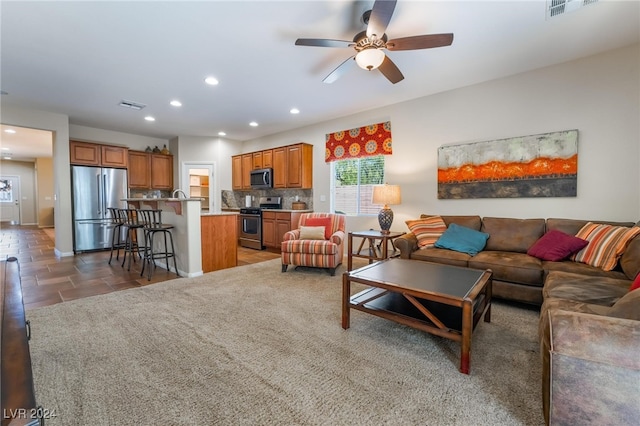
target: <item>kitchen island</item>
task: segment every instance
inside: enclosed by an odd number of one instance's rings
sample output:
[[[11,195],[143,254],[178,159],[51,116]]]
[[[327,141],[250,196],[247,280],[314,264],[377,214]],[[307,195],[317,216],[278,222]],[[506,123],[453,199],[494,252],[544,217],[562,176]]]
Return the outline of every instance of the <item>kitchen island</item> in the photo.
[[[200,216],[201,226],[201,237],[202,269],[204,273],[237,266],[238,227],[237,222],[238,212],[222,212],[218,213],[205,213]]]
[[[179,275],[189,277],[203,275],[201,245],[201,225],[200,218],[201,198],[124,198],[130,208],[143,209],[162,209],[162,222],[175,226],[172,230]],[[160,266],[167,268],[163,263],[159,262]]]

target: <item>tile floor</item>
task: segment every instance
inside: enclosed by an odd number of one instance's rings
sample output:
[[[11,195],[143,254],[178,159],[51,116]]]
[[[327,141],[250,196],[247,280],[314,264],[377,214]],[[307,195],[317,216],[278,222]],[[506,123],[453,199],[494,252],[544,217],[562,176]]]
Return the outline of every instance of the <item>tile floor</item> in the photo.
[[[2,224],[0,231],[0,257],[4,259],[13,256],[19,260],[25,308],[30,309],[54,304],[85,297],[148,285],[177,278],[175,274],[160,268],[156,269],[150,281],[140,275],[141,262],[132,263],[131,272],[121,267],[121,262],[114,259],[109,266],[109,251],[84,253],[68,257],[56,257],[54,253],[54,236],[53,229],[41,228],[34,226],[14,226]],[[238,266],[279,258],[281,254],[264,250],[260,251],[238,247]]]

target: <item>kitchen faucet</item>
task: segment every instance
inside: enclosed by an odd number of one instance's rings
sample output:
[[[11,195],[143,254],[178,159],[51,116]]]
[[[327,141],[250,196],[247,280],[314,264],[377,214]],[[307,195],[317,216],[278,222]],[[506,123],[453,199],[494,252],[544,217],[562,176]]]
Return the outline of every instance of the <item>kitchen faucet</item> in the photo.
[[[188,198],[186,194],[183,190],[179,189],[175,189],[172,193],[172,198],[180,198],[175,196],[177,195],[175,194],[179,194],[181,193],[184,197],[185,199]]]

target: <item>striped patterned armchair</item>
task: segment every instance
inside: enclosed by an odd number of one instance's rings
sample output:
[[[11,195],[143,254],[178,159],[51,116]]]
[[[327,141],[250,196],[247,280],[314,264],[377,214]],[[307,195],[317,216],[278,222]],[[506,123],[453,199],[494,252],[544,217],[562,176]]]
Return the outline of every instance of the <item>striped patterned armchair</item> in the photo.
[[[304,213],[300,215],[299,228],[285,233],[281,246],[282,272],[286,272],[289,265],[325,268],[334,276],[336,268],[342,263],[344,252],[345,228],[345,216],[340,214],[324,213]],[[330,227],[325,234],[329,239],[300,239],[302,226],[317,226],[313,223],[324,218],[330,218]]]

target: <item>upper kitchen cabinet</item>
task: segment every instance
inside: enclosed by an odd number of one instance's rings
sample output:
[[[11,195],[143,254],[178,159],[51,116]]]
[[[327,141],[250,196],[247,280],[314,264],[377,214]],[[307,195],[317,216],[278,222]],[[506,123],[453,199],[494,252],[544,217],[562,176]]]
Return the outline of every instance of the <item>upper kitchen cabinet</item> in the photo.
[[[242,157],[242,156],[241,155],[232,156],[232,190],[239,190],[243,189],[242,183],[243,183]]]
[[[75,141],[70,141],[70,163],[76,165],[99,166],[118,168],[128,168],[128,149],[124,147],[106,145]]]
[[[173,156],[160,154],[151,154],[151,189],[169,190],[173,190]]]
[[[250,152],[249,154],[242,154],[242,189],[251,189],[250,180],[250,173],[253,169],[253,156]]]
[[[252,153],[252,166],[253,170],[263,169],[263,153],[261,150],[260,152],[256,152]]]
[[[173,189],[173,155],[156,154],[139,151],[129,151],[129,160],[128,179],[130,188],[148,189],[169,190]]]
[[[300,143],[295,145],[287,146],[287,170],[286,174],[287,178],[287,188],[312,189],[312,184],[313,146],[309,144]]]
[[[262,151],[262,168],[273,168],[273,150],[269,149],[270,150],[266,150]]]

